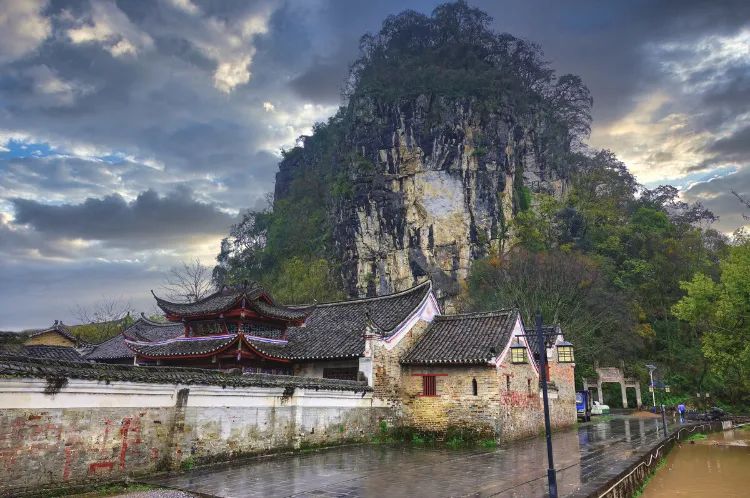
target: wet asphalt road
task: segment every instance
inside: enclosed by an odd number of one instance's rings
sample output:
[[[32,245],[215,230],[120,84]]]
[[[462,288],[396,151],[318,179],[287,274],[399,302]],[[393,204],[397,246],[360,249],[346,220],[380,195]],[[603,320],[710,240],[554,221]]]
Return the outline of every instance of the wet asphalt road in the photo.
[[[273,498],[294,496],[337,497],[497,496],[502,497],[532,497],[546,495],[546,449],[544,437],[514,443],[491,450],[456,450],[378,445],[350,446],[297,455],[253,460],[237,466],[200,469],[179,475],[149,480],[149,483],[206,495],[232,498],[249,497]],[[659,419],[614,416],[553,434],[554,455],[560,497],[605,481],[622,471],[632,459],[645,452],[664,436]]]

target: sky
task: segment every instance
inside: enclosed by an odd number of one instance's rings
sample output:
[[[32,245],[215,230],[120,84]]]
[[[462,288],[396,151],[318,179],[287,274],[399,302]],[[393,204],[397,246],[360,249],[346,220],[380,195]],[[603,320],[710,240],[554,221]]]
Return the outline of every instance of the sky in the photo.
[[[360,35],[377,31],[384,17],[408,8],[429,14],[439,1],[307,0],[161,0],[139,1],[87,0],[0,0],[0,331],[44,326],[56,318],[74,324],[77,306],[92,307],[105,298],[126,301],[146,313],[154,309],[150,289],[158,292],[169,267],[194,257],[212,265],[221,239],[243,210],[263,208],[273,187],[280,151],[337,110],[349,63],[357,57]],[[580,74],[595,98],[590,146],[614,150],[646,187],[669,183],[679,187],[684,201],[701,201],[721,218],[714,226],[727,234],[745,223],[732,189],[750,197],[750,1],[571,1],[545,0],[501,1],[478,0],[469,3],[491,14],[495,30],[538,42],[556,72]]]

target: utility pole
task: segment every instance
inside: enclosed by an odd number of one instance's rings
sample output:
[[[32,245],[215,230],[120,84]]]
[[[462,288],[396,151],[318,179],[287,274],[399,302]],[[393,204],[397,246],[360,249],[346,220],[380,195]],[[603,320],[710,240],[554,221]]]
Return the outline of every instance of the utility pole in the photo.
[[[554,468],[552,442],[551,437],[551,427],[549,409],[547,377],[547,360],[545,340],[542,329],[542,318],[541,311],[538,310],[536,316],[536,331],[537,333],[540,375],[542,387],[545,424],[546,443],[548,460],[548,468],[547,472],[550,498],[558,498],[557,490],[556,473]]]

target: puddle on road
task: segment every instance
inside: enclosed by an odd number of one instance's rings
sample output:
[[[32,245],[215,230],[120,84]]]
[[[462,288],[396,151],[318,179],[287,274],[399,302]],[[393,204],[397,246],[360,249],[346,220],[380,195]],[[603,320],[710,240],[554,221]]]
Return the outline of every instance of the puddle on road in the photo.
[[[668,456],[666,465],[658,471],[645,488],[641,498],[684,497],[708,497],[712,496],[733,497],[746,497],[750,495],[750,430],[736,430],[710,434],[706,440],[698,441],[693,444],[683,442],[680,447],[674,448]]]

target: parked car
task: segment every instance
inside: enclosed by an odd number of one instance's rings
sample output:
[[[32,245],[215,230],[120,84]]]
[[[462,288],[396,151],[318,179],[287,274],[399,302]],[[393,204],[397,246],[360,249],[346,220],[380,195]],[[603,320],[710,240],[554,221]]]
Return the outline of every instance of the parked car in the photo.
[[[576,403],[577,417],[585,422],[590,421],[592,412],[592,403],[591,396],[590,392],[585,390],[581,391],[576,391]]]
[[[592,415],[606,415],[610,413],[610,407],[597,401],[593,401],[593,404],[591,412]]]

